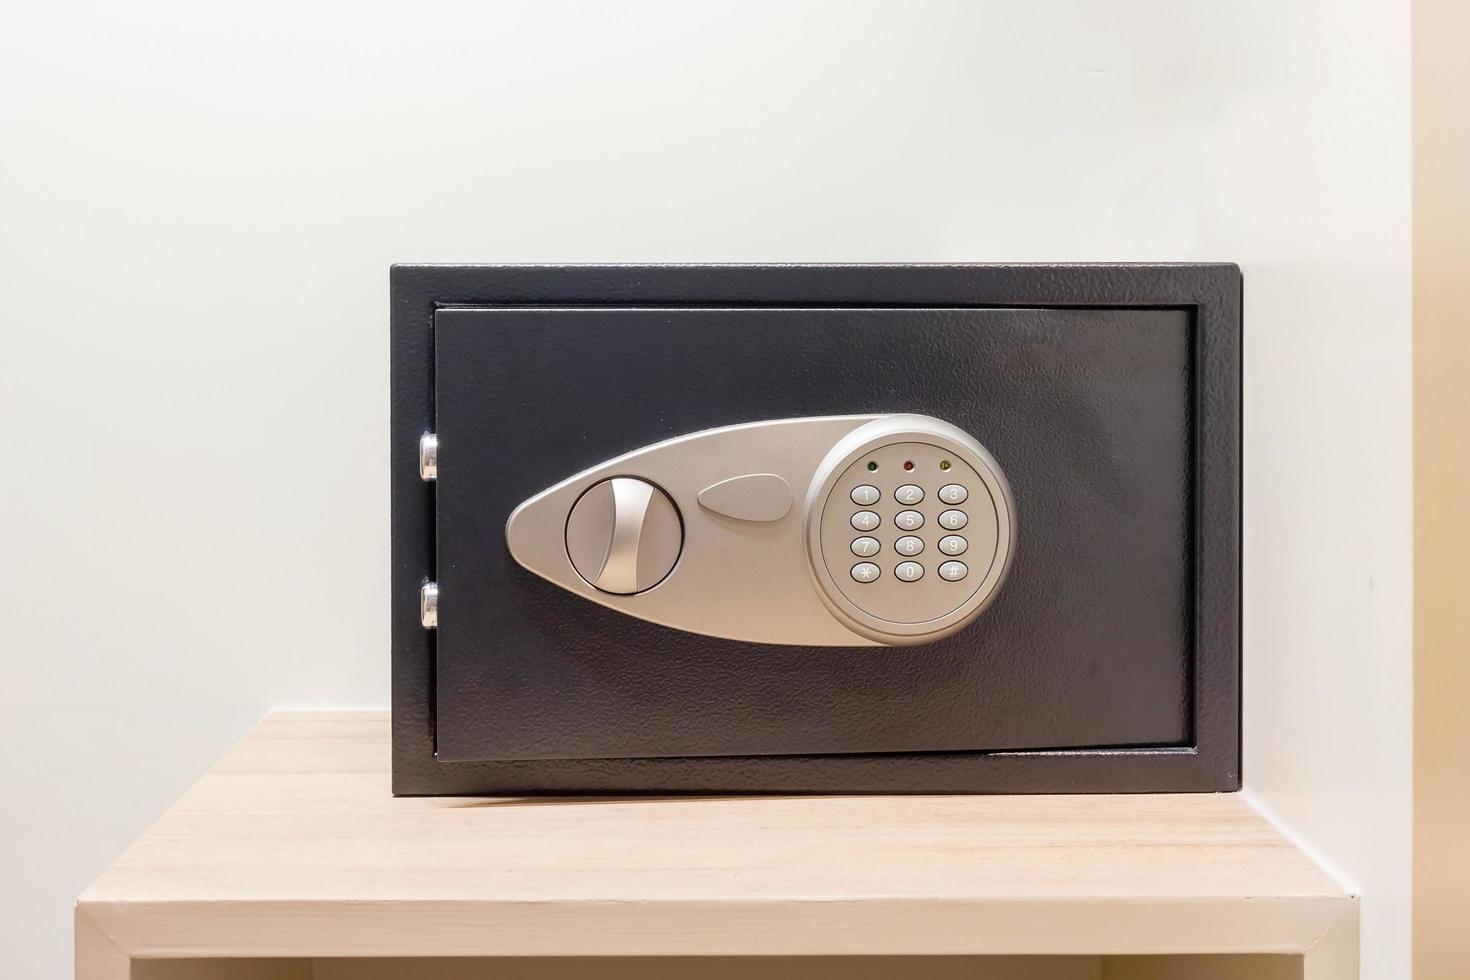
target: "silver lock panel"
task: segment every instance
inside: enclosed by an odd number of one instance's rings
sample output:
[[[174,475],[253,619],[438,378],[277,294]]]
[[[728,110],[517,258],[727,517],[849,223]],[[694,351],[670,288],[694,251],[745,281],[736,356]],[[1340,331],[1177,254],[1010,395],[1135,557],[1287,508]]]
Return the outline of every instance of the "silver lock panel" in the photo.
[[[961,629],[984,609],[1002,582],[1013,550],[1015,510],[999,466],[971,436],[935,418],[902,415],[799,418],[752,423],[698,432],[646,447],[583,472],[525,501],[511,514],[506,530],[508,549],[522,566],[562,587],[630,615],[679,629],[749,642],[852,646],[927,642]],[[962,531],[950,527],[961,509],[966,517]]]

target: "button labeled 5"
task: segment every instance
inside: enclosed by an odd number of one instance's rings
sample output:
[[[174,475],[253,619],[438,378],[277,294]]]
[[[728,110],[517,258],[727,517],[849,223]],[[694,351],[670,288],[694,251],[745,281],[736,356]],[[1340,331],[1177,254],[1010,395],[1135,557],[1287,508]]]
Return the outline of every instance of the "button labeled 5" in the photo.
[[[908,531],[916,530],[922,526],[924,522],[923,515],[917,511],[909,510],[905,510],[896,515],[894,519],[895,526]]]

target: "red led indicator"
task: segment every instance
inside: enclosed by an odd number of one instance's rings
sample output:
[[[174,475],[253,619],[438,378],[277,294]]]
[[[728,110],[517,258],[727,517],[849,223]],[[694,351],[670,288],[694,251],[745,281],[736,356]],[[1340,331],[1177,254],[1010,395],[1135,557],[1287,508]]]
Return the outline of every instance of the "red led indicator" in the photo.
[[[914,469],[915,464],[911,461],[904,461],[903,467],[906,471],[910,471]]]

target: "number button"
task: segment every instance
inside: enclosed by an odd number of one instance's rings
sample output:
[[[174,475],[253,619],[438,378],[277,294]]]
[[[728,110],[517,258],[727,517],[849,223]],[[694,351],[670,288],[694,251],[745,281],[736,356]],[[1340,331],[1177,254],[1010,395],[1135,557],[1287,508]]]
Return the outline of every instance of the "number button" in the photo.
[[[881,522],[878,514],[870,511],[859,511],[851,517],[851,524],[854,529],[863,532],[867,532],[875,530]]]
[[[939,550],[946,555],[955,556],[962,554],[967,550],[967,540],[959,535],[945,535],[938,543]]]
[[[901,554],[907,556],[914,556],[920,554],[924,549],[924,543],[922,539],[914,536],[903,536],[896,541],[894,546],[896,551]]]
[[[851,573],[853,579],[860,583],[869,583],[874,581],[879,577],[880,571],[877,565],[869,562],[861,562],[852,566]]]
[[[881,548],[879,541],[871,537],[864,536],[854,539],[851,544],[851,550],[854,555],[865,558],[875,556]]]
[[[870,485],[860,485],[851,490],[850,497],[853,503],[864,507],[873,505],[879,500],[881,495],[878,489]]]
[[[897,488],[894,495],[897,502],[901,504],[910,506],[915,505],[923,500],[924,492],[918,485],[904,485]]]
[[[967,566],[963,562],[957,561],[948,561],[941,564],[939,568],[939,573],[941,577],[948,581],[959,581],[965,578],[968,572]]]
[[[958,530],[965,527],[968,520],[967,515],[963,511],[951,509],[943,512],[939,517],[939,522],[942,527],[948,530]]]
[[[924,523],[923,515],[916,511],[906,510],[897,514],[894,519],[895,525],[903,530],[910,531],[919,529]]]
[[[898,563],[894,570],[895,577],[904,582],[915,582],[923,577],[924,569],[920,563],[911,561]]]
[[[956,484],[949,484],[942,487],[939,491],[939,498],[946,504],[955,505],[963,503],[967,500],[968,492],[966,487]]]

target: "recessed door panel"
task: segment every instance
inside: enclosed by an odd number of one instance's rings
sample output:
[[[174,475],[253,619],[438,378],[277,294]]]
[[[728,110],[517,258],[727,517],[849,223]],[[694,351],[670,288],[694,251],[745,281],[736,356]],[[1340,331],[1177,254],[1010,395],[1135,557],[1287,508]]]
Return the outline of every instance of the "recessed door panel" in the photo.
[[[434,503],[439,610],[433,680],[437,756],[441,761],[903,753],[1188,744],[1191,734],[1192,606],[1192,345],[1190,315],[1182,310],[895,308],[603,308],[442,308],[433,317],[433,416],[440,449]],[[805,565],[771,589],[803,514],[805,483],[823,461],[776,439],[740,447],[730,475],[776,476],[791,489],[791,510],[776,514],[780,488],[768,478],[721,490],[708,498],[736,515],[699,503],[704,471],[675,490],[589,480],[563,582],[513,555],[505,534],[512,511],[573,477],[671,439],[766,421],[891,416],[933,419],[968,435],[992,457],[1012,496],[1016,532],[1003,585],[955,633],[888,643],[854,616],[832,620],[856,632],[792,633],[806,642],[752,642],[728,624],[755,620],[763,640],[780,640],[784,612],[824,587]],[[881,463],[881,522],[912,510],[925,523],[911,534],[877,534],[881,616],[899,620],[912,604],[896,583],[900,537],[920,538],[914,594],[944,610],[942,561],[940,515],[978,502],[945,506],[938,495],[963,460],[923,455],[923,440],[887,456],[855,457],[838,475],[853,482],[868,462]],[[706,561],[690,601],[713,605],[721,635],[668,625],[688,622],[677,607],[645,618],[640,598],[666,599],[716,523],[750,547],[769,542],[776,551],[733,551],[725,569]],[[814,536],[836,555],[846,543],[842,512]],[[858,577],[827,591],[864,602]],[[627,534],[648,533],[644,565]],[[897,483],[897,469],[910,461],[918,475]],[[647,474],[607,471],[607,477],[643,481]],[[606,564],[616,540],[623,564]]]

